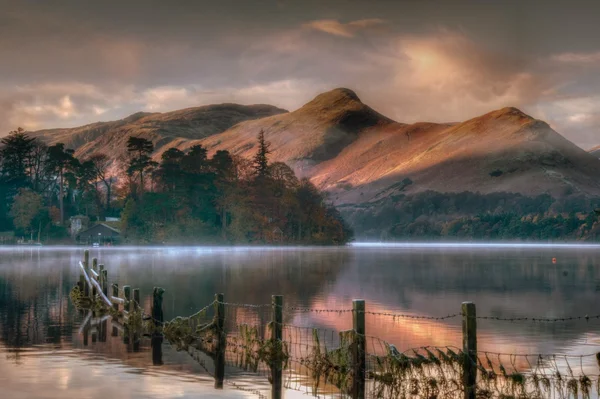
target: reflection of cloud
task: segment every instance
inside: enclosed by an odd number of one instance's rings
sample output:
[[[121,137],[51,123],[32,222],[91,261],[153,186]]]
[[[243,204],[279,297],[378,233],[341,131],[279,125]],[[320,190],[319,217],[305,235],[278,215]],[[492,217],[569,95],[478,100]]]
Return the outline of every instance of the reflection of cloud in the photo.
[[[354,36],[358,31],[386,23],[384,20],[376,18],[372,18],[370,19],[365,19],[357,20],[346,23],[342,23],[336,20],[328,19],[318,20],[312,21],[303,25],[304,28],[316,30],[336,36],[346,37],[349,38]]]

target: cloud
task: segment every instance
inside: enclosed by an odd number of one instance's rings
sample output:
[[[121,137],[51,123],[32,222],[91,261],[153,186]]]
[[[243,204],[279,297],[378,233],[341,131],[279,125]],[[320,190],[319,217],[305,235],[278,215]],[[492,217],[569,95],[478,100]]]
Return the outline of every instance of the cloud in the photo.
[[[565,53],[556,54],[551,57],[552,60],[562,63],[583,65],[596,64],[600,63],[600,52],[578,53],[569,52]]]
[[[336,20],[330,19],[315,20],[302,25],[304,28],[318,31],[330,34],[336,36],[350,38],[355,36],[357,32],[387,23],[384,19],[372,18],[370,19],[365,19],[357,20],[346,23],[342,23]]]

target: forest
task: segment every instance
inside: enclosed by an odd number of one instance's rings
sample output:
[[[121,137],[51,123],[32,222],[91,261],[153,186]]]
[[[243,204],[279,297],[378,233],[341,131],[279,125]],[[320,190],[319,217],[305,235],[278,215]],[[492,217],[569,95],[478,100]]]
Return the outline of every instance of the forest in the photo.
[[[598,212],[600,208],[600,198],[576,195],[558,199],[546,194],[530,197],[515,193],[500,192],[487,194],[473,192],[443,193],[432,191],[425,191],[417,194],[403,195],[379,203],[374,206],[361,208],[345,206],[341,208],[342,215],[354,226],[361,226],[354,231],[359,239],[393,241],[403,241],[409,239],[424,240],[468,240],[571,241],[582,240],[595,241],[600,240],[600,224]]]
[[[336,209],[326,201],[326,197],[307,179],[299,179],[285,163],[269,162],[270,146],[261,130],[257,138],[257,152],[252,160],[234,156],[227,151],[218,151],[209,158],[207,148],[197,144],[184,151],[172,147],[163,152],[159,163],[152,158],[155,149],[152,141],[139,137],[130,137],[127,142],[127,157],[114,162],[104,153],[95,153],[79,160],[63,143],[47,145],[18,128],[0,141],[0,232],[13,231],[13,235],[43,242],[70,242],[69,221],[72,216],[82,215],[97,223],[112,219],[111,225],[121,230],[121,242],[133,244],[287,244],[342,245],[352,240],[353,234]]]

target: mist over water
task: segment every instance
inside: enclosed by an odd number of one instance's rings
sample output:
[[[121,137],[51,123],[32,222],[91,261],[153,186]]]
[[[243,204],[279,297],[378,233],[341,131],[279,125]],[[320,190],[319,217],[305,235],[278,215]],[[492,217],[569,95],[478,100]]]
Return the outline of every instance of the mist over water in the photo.
[[[284,294],[285,305],[316,310],[349,309],[353,298],[365,299],[368,312],[425,316],[441,316],[457,314],[463,301],[474,301],[479,315],[506,318],[557,318],[600,314],[597,306],[600,289],[600,246],[584,245],[413,243],[356,243],[344,248],[176,247],[132,248],[120,247],[91,249],[90,257],[97,257],[108,269],[110,283],[128,284],[140,288],[144,306],[149,312],[152,288],[157,285],[165,288],[164,302],[165,318],[189,315],[212,301],[215,293],[223,292],[227,303],[270,304],[271,294]],[[77,262],[82,258],[83,248],[5,248],[0,248],[0,383],[14,397],[62,397],[66,394],[98,398],[118,394],[122,397],[257,397],[246,390],[268,392],[268,381],[246,375],[233,376],[234,370],[227,370],[231,380],[240,382],[245,391],[226,384],[225,391],[214,391],[212,378],[185,354],[176,352],[164,343],[164,366],[153,366],[147,343],[143,343],[140,352],[133,352],[118,339],[84,344],[77,331],[83,318],[70,303],[68,293],[78,278]],[[554,323],[508,322],[482,320],[478,322],[478,344],[480,350],[510,353],[596,353],[600,347],[600,321],[592,320]],[[461,346],[460,317],[443,320],[412,320],[367,314],[367,333],[392,343],[402,350],[426,345]],[[351,326],[351,316],[329,312],[290,312],[285,313],[285,323],[343,331]],[[262,318],[260,312],[230,315],[231,319],[246,317]],[[106,384],[91,374],[112,378],[117,381]]]

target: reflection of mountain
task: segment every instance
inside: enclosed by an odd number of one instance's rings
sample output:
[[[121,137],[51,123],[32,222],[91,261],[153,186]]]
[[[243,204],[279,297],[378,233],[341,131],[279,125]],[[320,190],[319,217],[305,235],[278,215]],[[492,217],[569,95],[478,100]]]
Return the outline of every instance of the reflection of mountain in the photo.
[[[480,316],[554,318],[600,314],[596,302],[600,272],[594,265],[598,255],[590,250],[582,253],[575,250],[474,250],[373,250],[357,250],[353,262],[340,276],[335,285],[311,306],[319,308],[348,307],[350,303],[340,304],[339,298],[361,297],[367,299],[367,310],[383,313],[398,313],[429,316],[441,316],[460,313],[461,302],[469,300],[475,302]],[[519,352],[557,352],[565,345],[565,341],[577,342],[585,332],[600,328],[600,321],[595,319],[588,321],[550,323],[479,321],[480,348],[494,348],[512,352],[520,348]],[[368,334],[386,339],[404,348],[434,344],[461,346],[460,317],[442,321],[397,319],[381,316],[368,316]],[[306,324],[317,323],[329,328],[349,328],[348,321],[335,315],[316,314]],[[558,257],[558,264],[551,264],[552,257]]]

